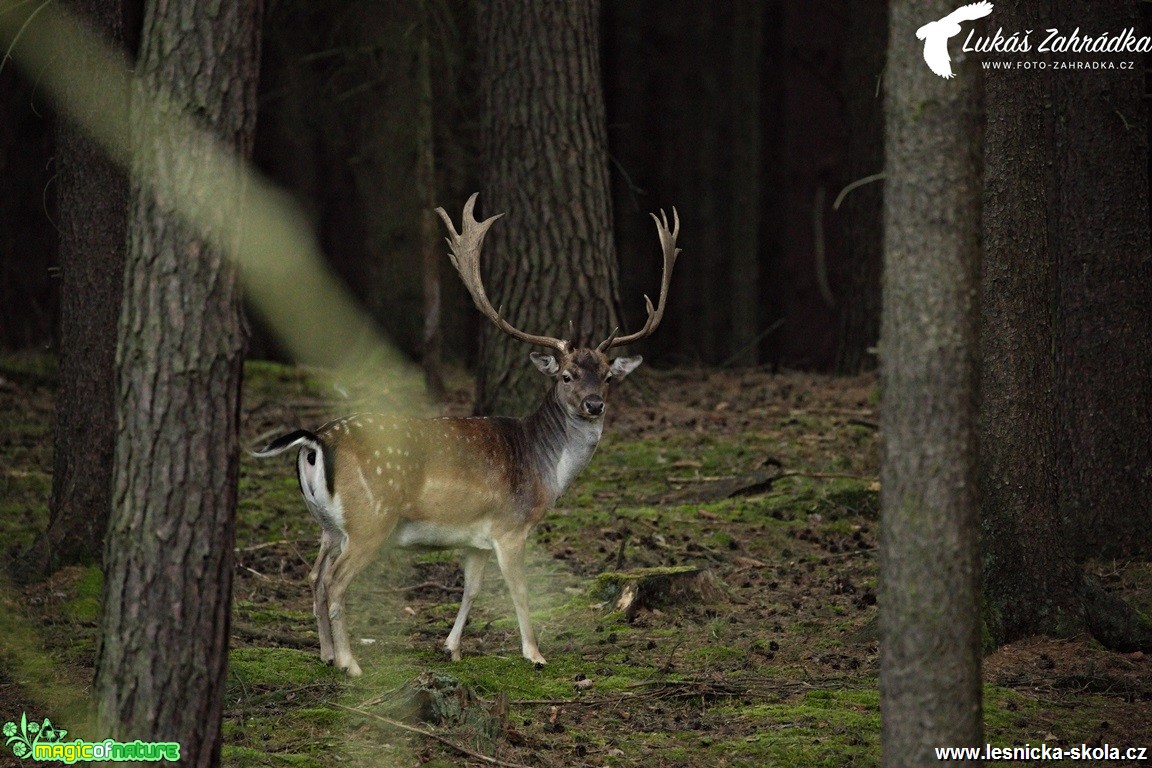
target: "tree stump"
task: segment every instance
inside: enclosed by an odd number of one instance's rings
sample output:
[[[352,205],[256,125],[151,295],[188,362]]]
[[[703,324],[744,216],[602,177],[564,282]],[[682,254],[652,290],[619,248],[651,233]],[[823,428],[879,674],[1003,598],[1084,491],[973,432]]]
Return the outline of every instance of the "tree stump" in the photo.
[[[593,595],[613,605],[614,609],[622,611],[630,624],[641,610],[692,604],[707,606],[726,600],[727,596],[720,582],[711,571],[694,566],[672,566],[645,568],[599,574],[592,590]]]
[[[422,724],[467,731],[483,742],[491,744],[499,738],[506,725],[506,699],[500,698],[492,705],[485,704],[471,688],[445,673],[425,672],[410,681],[384,702],[389,716],[396,720],[418,726]]]

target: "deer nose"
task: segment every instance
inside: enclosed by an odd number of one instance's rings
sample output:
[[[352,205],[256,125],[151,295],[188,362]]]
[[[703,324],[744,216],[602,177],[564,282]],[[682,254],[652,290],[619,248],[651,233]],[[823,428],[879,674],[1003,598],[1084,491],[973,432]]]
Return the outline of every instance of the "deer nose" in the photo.
[[[601,396],[597,395],[590,395],[583,399],[583,407],[587,414],[591,416],[600,416],[604,411],[605,407],[605,403]]]

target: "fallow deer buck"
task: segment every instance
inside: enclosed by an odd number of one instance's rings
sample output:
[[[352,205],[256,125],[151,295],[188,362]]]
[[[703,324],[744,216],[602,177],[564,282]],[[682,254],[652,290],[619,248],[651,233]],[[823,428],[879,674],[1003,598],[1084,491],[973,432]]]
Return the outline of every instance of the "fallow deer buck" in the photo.
[[[623,337],[615,330],[596,347],[576,347],[573,341],[524,333],[503,319],[487,298],[480,276],[480,255],[485,235],[498,215],[479,222],[473,217],[474,193],[464,207],[460,233],[442,208],[436,210],[449,230],[450,257],[478,309],[503,332],[528,344],[551,348],[555,354],[530,353],[536,368],[556,381],[536,411],[526,418],[476,418],[402,419],[379,414],[358,414],[331,422],[314,432],[299,429],[275,439],[254,456],[274,456],[299,445],[297,464],[300,485],[307,507],[322,527],[320,550],[310,576],[322,658],[355,676],[361,671],[351,652],[345,623],[344,600],[350,582],[384,544],[402,548],[459,548],[464,550],[464,595],[445,646],[454,661],[460,658],[461,637],[485,567],[493,550],[509,589],[518,620],[524,658],[544,665],[530,622],[525,566],[526,538],[593,455],[601,436],[609,383],[623,378],[641,363],[641,356],[607,359],[606,351],[648,337],[661,322],[676,256],[679,224],[675,209],[671,231],[663,211],[656,221],[663,254],[663,277],[657,307],[645,296],[648,317],[640,331]]]

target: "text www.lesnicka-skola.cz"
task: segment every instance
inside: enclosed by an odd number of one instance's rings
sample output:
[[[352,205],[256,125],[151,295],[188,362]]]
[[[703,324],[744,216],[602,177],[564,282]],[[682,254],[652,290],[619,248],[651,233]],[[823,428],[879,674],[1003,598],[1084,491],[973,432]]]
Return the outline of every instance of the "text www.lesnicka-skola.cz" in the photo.
[[[1066,747],[1045,744],[1037,745],[1026,744],[1022,746],[998,747],[987,744],[982,747],[936,747],[935,752],[937,760],[999,760],[1003,761],[1050,760],[1089,760],[1093,761],[1112,760],[1144,761],[1151,759],[1148,747],[1117,747],[1106,744],[1095,746],[1084,744],[1078,746]]]

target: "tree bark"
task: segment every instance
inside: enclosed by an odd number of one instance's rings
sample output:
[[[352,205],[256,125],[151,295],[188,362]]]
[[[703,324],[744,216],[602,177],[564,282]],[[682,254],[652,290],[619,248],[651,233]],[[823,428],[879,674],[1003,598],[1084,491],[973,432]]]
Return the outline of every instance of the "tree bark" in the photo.
[[[729,308],[731,326],[726,345],[731,352],[728,360],[736,365],[753,366],[759,362],[758,343],[763,326],[763,302],[760,280],[761,169],[761,74],[764,14],[763,0],[738,0],[733,6],[733,32],[731,46],[731,89],[728,94],[732,135],[730,189],[732,197],[730,208],[730,239],[727,301],[716,300],[717,305]]]
[[[416,135],[417,155],[416,180],[417,192],[422,203],[420,215],[420,245],[422,269],[423,314],[422,365],[429,396],[438,401],[443,400],[446,392],[442,368],[442,305],[440,265],[443,258],[439,226],[435,212],[437,205],[437,190],[435,164],[434,124],[430,30],[431,16],[427,6],[429,0],[420,0],[420,38],[418,44],[417,98],[418,102]]]
[[[976,746],[982,742],[980,661],[978,525],[976,491],[976,323],[980,237],[980,126],[979,71],[962,65],[955,80],[945,80],[930,72],[922,57],[923,44],[914,36],[918,26],[952,12],[953,4],[944,0],[929,3],[894,0],[891,4],[888,66],[886,80],[886,153],[884,302],[881,341],[884,450],[882,460],[881,585],[881,696],[883,756],[885,766],[936,765],[934,746]]]
[[[883,181],[874,181],[855,188],[846,195],[837,213],[832,214],[843,233],[845,264],[845,285],[840,306],[841,327],[836,368],[839,373],[850,375],[875,368],[876,360],[872,350],[878,342],[881,308],[880,286],[882,257]],[[844,54],[843,83],[847,129],[844,186],[881,172],[884,164],[884,123],[882,102],[877,89],[885,66],[884,51],[887,38],[887,2],[883,0],[864,0],[845,4],[848,30]]]
[[[1131,70],[1074,70],[1052,78],[1057,115],[1052,145],[1053,203],[1056,210],[1051,252],[1057,271],[1057,403],[1061,440],[1057,448],[1062,516],[1071,523],[1070,540],[1078,558],[1152,555],[1152,365],[1152,264],[1149,231],[1148,141],[1143,69]],[[1062,30],[1090,24],[1093,30],[1116,32],[1140,25],[1137,0],[1065,0],[1055,3],[1055,22]]]
[[[117,353],[119,410],[113,512],[108,536],[103,616],[94,691],[99,713],[111,734],[123,738],[181,742],[181,764],[219,765],[222,703],[227,659],[238,465],[238,418],[244,339],[235,274],[211,232],[192,231],[165,196],[152,193],[153,185],[188,185],[210,195],[215,180],[204,175],[206,143],[182,139],[167,127],[171,111],[188,111],[240,157],[250,154],[254,123],[261,9],[260,0],[192,1],[148,5],[138,66],[141,83],[134,92],[132,197],[124,300]],[[150,91],[166,94],[168,106],[140,109]]]
[[[1068,183],[1050,164],[1055,130],[1066,116],[1053,102],[1054,77],[1040,76],[1033,70],[999,70],[986,80],[986,116],[982,286],[980,446],[984,616],[992,643],[999,645],[1036,634],[1067,635],[1083,627],[1080,572],[1070,555],[1068,529],[1059,515],[1058,436],[1055,345],[1057,268],[1049,252],[1053,239],[1060,238],[1059,211],[1051,204],[1049,191]],[[999,6],[996,21],[1006,29],[1046,28],[1053,25],[1039,0]]]
[[[48,529],[34,546],[26,571],[46,575],[65,565],[100,561],[111,506],[113,465],[116,429],[115,397],[116,387],[115,356],[118,318],[120,313],[127,225],[128,185],[124,172],[73,122],[57,118],[57,169],[59,245],[58,257],[61,277],[58,338],[60,367],[53,458],[53,480]],[[92,31],[117,48],[124,44],[123,3],[85,0],[71,4]],[[76,65],[87,71],[100,71],[79,60]],[[115,80],[103,83],[104,88],[119,88]]]
[[[485,216],[507,212],[487,236],[482,273],[490,299],[513,325],[527,332],[569,338],[571,321],[580,341],[605,338],[617,323],[617,263],[612,238],[612,215],[608,184],[606,122],[600,75],[599,2],[524,3],[513,0],[489,0],[478,4],[477,31],[481,62],[482,117],[481,121],[482,191],[479,202]],[[476,412],[521,415],[536,406],[542,387],[539,375],[527,361],[528,350],[487,323],[481,328]]]

